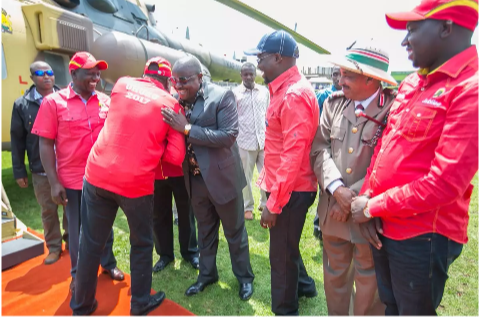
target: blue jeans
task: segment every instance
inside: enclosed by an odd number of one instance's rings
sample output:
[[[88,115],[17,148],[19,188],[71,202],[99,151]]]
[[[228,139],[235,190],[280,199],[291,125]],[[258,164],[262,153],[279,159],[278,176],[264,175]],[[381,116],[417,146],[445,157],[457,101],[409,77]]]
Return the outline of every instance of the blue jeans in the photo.
[[[153,194],[136,198],[128,198],[94,186],[84,180],[82,202],[82,223],[77,271],[75,283],[75,290],[71,300],[70,305],[75,314],[82,315],[88,312],[94,305],[97,282],[97,277],[101,254],[111,232],[118,208],[122,208],[126,216],[129,225],[131,250],[130,255],[131,286],[131,309],[142,308],[149,303],[152,280],[152,263],[153,241],[152,227],[153,219]]]
[[[461,253],[463,245],[453,241],[439,234],[430,233],[404,240],[398,241],[387,238],[379,234],[383,247],[379,250],[371,246],[374,260],[380,300],[386,305],[385,315],[407,315],[411,316],[422,315],[436,315],[436,309],[442,300],[449,267]]]

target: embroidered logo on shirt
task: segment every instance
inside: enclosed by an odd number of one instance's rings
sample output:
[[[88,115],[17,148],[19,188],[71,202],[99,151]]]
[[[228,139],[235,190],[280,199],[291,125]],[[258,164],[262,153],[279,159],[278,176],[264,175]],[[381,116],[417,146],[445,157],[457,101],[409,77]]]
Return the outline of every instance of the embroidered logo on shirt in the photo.
[[[435,100],[431,99],[426,99],[422,101],[422,103],[431,105],[436,106],[441,106],[441,103]]]
[[[445,92],[445,88],[439,88],[441,89],[437,90],[433,96],[434,97],[438,97],[444,93]]]

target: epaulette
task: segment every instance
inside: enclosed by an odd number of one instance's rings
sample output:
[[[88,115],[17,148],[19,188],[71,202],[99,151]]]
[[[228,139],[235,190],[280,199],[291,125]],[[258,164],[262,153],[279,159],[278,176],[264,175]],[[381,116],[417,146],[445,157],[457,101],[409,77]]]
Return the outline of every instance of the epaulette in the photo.
[[[331,94],[328,98],[332,100],[340,97],[345,97],[343,90],[341,91],[336,91]]]
[[[386,97],[390,95],[395,97],[397,94],[396,90],[394,90],[390,88],[386,88],[384,89],[383,89],[382,93],[380,96],[379,100],[378,107],[382,108],[384,106]]]

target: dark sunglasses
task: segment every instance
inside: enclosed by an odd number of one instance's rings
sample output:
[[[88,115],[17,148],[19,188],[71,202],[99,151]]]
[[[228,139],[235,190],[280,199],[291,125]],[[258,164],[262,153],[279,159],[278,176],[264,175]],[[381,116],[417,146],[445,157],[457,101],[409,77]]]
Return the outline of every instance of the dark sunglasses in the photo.
[[[177,78],[173,77],[170,77],[170,80],[174,86],[175,85],[178,83],[183,84],[187,84],[190,79],[195,78],[193,77],[198,76],[198,74],[194,74],[194,75],[187,77],[181,77]]]
[[[36,70],[34,73],[35,76],[43,77],[46,73],[49,76],[54,76],[54,74],[53,70],[49,70],[45,71],[41,70]]]

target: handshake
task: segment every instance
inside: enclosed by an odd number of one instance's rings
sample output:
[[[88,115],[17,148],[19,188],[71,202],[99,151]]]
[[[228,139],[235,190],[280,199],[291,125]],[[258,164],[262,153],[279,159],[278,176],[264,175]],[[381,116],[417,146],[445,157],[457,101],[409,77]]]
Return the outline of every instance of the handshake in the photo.
[[[365,208],[370,197],[364,196],[359,196],[353,191],[347,187],[341,186],[334,191],[333,196],[335,198],[336,202],[330,210],[329,213],[329,217],[339,222],[346,222],[351,214],[354,223],[358,223],[362,234],[372,245],[378,249],[381,249],[381,243],[376,232],[381,233],[383,232],[380,218],[370,218],[364,215],[364,208]]]

